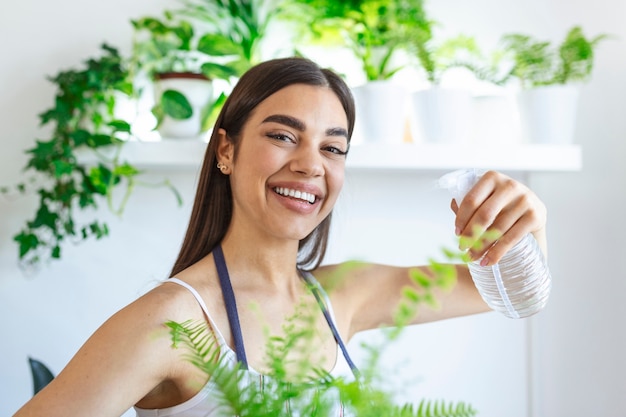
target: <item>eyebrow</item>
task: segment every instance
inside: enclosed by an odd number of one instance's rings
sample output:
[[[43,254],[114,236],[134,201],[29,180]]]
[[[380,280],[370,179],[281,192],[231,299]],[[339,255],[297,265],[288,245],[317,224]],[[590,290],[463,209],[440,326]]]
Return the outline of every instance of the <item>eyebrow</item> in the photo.
[[[274,122],[288,126],[302,132],[306,130],[306,125],[300,120],[296,118],[286,115],[277,114],[275,115],[271,115],[265,118],[262,123]],[[341,127],[334,127],[332,128],[328,128],[325,132],[327,136],[342,136],[348,139],[348,133],[346,129]]]

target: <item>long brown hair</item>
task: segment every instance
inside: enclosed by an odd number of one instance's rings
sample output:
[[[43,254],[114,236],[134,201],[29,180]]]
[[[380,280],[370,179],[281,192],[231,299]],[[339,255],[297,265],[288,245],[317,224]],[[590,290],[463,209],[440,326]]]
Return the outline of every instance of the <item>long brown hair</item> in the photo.
[[[302,84],[330,88],[337,96],[345,110],[348,121],[348,142],[354,129],[355,111],[354,101],[350,90],[342,78],[330,70],[322,68],[307,58],[293,57],[276,59],[264,62],[252,68],[242,76],[226,101],[214,126],[206,151],[200,174],[194,203],[187,231],[180,252],[171,272],[173,276],[206,256],[224,237],[231,221],[233,203],[229,177],[221,174],[217,167],[216,153],[218,142],[218,129],[224,129],[234,144],[236,157],[241,132],[251,113],[263,100],[281,89],[294,84]],[[326,252],[332,211],[311,233],[299,242],[298,268],[312,270],[320,265]]]

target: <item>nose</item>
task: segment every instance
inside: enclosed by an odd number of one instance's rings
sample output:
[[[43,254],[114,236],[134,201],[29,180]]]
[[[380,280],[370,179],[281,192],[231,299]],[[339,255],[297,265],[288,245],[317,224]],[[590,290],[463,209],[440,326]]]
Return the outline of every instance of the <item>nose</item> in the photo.
[[[311,146],[302,146],[294,153],[290,163],[290,168],[293,172],[297,172],[309,177],[322,176],[324,172],[323,156],[321,155],[319,150]]]

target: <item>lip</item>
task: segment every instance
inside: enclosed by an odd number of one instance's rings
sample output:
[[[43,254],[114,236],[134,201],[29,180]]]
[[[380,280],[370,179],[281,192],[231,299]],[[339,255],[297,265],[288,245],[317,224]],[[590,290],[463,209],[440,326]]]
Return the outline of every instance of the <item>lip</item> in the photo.
[[[284,206],[292,210],[302,213],[309,213],[315,210],[321,203],[324,198],[324,195],[320,187],[309,183],[305,183],[284,181],[274,182],[269,185],[269,189],[272,195]],[[315,195],[315,200],[313,204],[306,201],[286,196],[279,194],[274,191],[275,188],[287,188]]]

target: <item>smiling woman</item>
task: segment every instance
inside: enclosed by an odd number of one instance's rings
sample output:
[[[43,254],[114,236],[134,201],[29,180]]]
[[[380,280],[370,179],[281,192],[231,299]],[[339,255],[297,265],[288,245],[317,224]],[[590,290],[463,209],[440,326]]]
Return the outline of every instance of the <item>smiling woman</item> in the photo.
[[[213,416],[248,415],[240,410],[224,410],[218,387],[219,375],[203,372],[171,345],[166,323],[200,322],[206,325],[199,337],[215,347],[214,358],[230,369],[243,368],[245,377],[239,382],[262,385],[270,371],[267,339],[305,330],[311,336],[305,349],[296,344],[286,350],[283,379],[300,383],[321,375],[350,378],[360,376],[343,343],[360,331],[396,324],[394,313],[408,287],[424,283],[437,274],[431,266],[401,267],[364,263],[348,268],[347,264],[323,265],[333,208],[343,186],[346,160],[355,119],[354,103],[348,87],[339,76],[302,57],[271,60],[252,68],[240,79],[218,117],[206,151],[188,229],[170,277],[107,320],[84,345],[58,377],[19,411],[15,416],[118,416],[134,404],[138,416]],[[545,249],[546,210],[542,202],[527,188],[500,173],[487,172],[459,205],[453,204],[457,233],[469,236],[473,230],[484,230],[483,247],[470,250],[471,257],[493,265],[523,236],[531,232]],[[412,324],[488,311],[476,289],[465,265],[455,265],[457,283],[450,292],[436,292],[440,309],[420,308]],[[308,320],[289,322],[303,304],[315,306]],[[328,415],[343,415],[353,409],[336,397]],[[411,280],[411,271],[419,271],[425,279]],[[291,365],[308,363],[308,373]],[[499,230],[497,242],[489,237]]]

